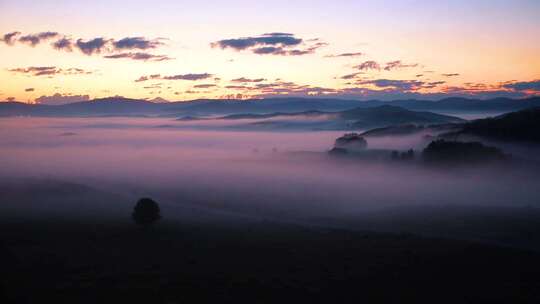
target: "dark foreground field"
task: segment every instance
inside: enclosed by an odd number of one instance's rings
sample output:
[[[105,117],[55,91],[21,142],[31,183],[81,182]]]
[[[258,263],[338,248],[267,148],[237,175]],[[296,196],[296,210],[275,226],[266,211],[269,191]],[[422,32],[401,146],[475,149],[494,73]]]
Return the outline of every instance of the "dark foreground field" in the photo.
[[[409,235],[389,235],[318,228],[305,228],[294,225],[252,221],[234,225],[225,223],[189,225],[163,221],[151,229],[141,229],[130,223],[69,222],[60,220],[48,222],[39,221],[29,222],[5,221],[0,224],[2,287],[2,303],[255,303],[363,303],[540,303],[540,254],[514,249],[475,244],[468,242],[422,238]]]

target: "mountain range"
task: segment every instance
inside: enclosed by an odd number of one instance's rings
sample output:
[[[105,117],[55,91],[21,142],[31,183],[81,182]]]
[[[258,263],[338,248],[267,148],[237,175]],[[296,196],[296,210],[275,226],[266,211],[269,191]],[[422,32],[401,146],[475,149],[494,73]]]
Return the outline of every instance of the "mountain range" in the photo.
[[[235,114],[203,118],[188,116],[177,119],[182,124],[175,126],[182,128],[211,128],[249,130],[278,130],[282,131],[315,130],[364,130],[373,128],[408,124],[423,125],[461,123],[466,122],[462,119],[448,115],[419,111],[412,111],[396,106],[384,105],[367,108],[360,107],[348,110],[335,112],[311,111],[292,113],[279,112],[267,114]],[[214,121],[219,123],[203,123]]]
[[[145,100],[112,97],[62,105],[29,104],[16,102],[0,102],[0,116],[158,116],[167,117],[224,115],[235,114],[267,114],[279,112],[286,113],[294,113],[310,111],[327,111],[332,112],[343,111],[358,108],[369,108],[387,105],[395,106],[414,111],[429,111],[443,113],[461,113],[490,112],[497,113],[510,112],[535,107],[540,107],[540,97],[533,97],[525,99],[513,99],[501,98],[486,100],[458,98],[448,98],[437,101],[415,100],[380,101],[376,100],[367,101],[349,100],[326,98],[273,98],[257,100],[221,100],[205,99],[181,102],[153,102]]]

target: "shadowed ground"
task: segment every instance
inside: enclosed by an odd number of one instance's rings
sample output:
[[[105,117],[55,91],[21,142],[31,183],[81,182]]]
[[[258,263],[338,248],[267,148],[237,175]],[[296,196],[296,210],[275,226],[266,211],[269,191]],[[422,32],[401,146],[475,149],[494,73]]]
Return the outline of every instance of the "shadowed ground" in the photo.
[[[352,302],[371,302],[401,303],[410,301],[425,303],[537,303],[540,299],[540,255],[536,253],[459,241],[422,238],[410,235],[397,235],[353,232],[342,230],[303,227],[251,220],[236,224],[202,225],[187,225],[164,221],[150,229],[141,229],[130,222],[73,222],[57,220],[27,222],[3,221],[0,228],[4,296],[14,303],[34,303],[44,301],[59,303],[216,303]]]

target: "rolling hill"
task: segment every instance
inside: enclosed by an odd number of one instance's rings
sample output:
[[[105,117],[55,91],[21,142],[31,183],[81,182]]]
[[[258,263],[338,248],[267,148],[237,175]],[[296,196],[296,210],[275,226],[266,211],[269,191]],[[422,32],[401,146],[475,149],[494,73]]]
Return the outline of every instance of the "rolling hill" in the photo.
[[[521,141],[540,142],[540,107],[539,107],[506,114],[492,118],[476,120],[469,123],[465,124],[463,130],[457,133],[462,134],[474,135],[489,138],[515,141]]]
[[[442,113],[459,112],[508,112],[521,110],[534,107],[540,107],[540,97],[517,100],[504,98],[485,100],[458,98],[449,98],[438,101],[414,100],[380,101],[376,100],[366,101],[325,98],[272,98],[257,100],[213,100],[205,99],[181,102],[157,103],[145,100],[116,97],[105,98],[63,105],[39,105],[14,102],[0,102],[0,116],[122,116],[145,115],[178,117],[182,115],[204,116],[213,115],[247,114],[294,113],[312,111],[322,111],[335,112],[349,110],[357,108],[369,108],[387,105],[397,106],[409,110],[438,112]]]
[[[201,121],[226,121],[230,123],[220,127],[245,130],[280,130],[284,131],[291,130],[353,130],[375,128],[408,124],[419,125],[426,125],[456,123],[462,123],[465,121],[456,117],[426,112],[420,112],[412,111],[394,106],[385,105],[369,108],[356,108],[344,111],[335,112],[309,111],[294,113],[285,113],[279,112],[267,114],[235,114],[211,118],[198,118],[196,123],[197,127],[201,126]],[[177,120],[184,122],[183,127],[189,127],[191,119],[184,117]]]

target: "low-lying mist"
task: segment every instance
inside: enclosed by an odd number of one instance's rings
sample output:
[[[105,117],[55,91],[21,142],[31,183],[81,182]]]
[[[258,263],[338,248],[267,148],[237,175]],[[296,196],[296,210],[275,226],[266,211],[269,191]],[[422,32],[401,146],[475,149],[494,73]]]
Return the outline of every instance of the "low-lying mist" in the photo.
[[[539,173],[523,166],[515,167],[501,166],[454,168],[431,168],[417,164],[332,158],[326,153],[343,132],[270,132],[224,131],[177,128],[184,122],[159,118],[6,118],[0,120],[0,161],[3,199],[1,208],[21,216],[28,214],[46,217],[53,214],[65,217],[104,216],[129,216],[134,200],[147,195],[159,201],[166,219],[191,220],[209,211],[208,219],[249,217],[366,229],[404,230],[399,227],[396,213],[417,213],[420,220],[431,215],[416,211],[445,208],[462,208],[500,210],[540,207],[538,192],[540,184]],[[419,152],[427,143],[423,133],[417,136],[368,138],[369,148],[405,150],[412,148]],[[61,190],[64,186],[68,188],[74,184],[85,185],[84,190]],[[383,213],[384,225],[372,222]],[[60,183],[54,187],[42,187],[44,183]],[[437,230],[428,232],[424,226],[422,232],[437,234]]]

